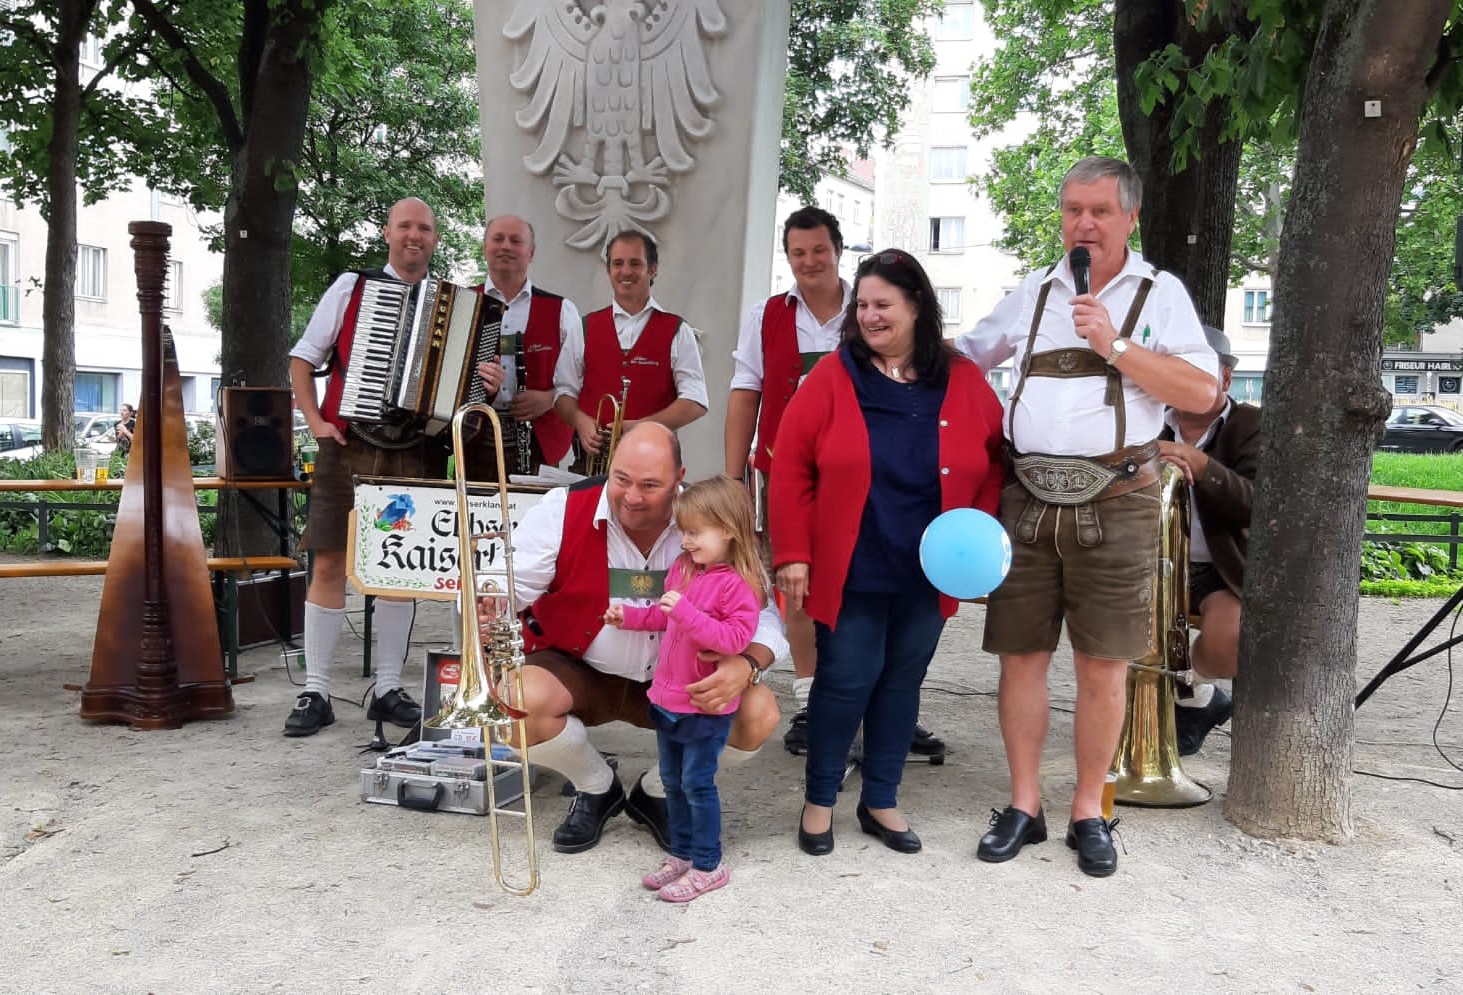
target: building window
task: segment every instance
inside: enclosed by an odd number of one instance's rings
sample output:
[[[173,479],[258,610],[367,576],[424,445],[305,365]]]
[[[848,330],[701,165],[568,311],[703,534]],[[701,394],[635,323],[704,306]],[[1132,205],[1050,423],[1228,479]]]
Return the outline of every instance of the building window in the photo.
[[[968,108],[970,93],[970,77],[965,75],[935,77],[932,95],[932,112],[965,112]]]
[[[90,372],[77,371],[75,375],[75,410],[79,411],[104,413],[117,411],[119,406],[118,390],[120,375],[116,373]]]
[[[935,31],[935,40],[958,40],[971,38],[973,34],[974,16],[974,2],[955,2],[947,0]]]
[[[1396,396],[1416,396],[1419,392],[1418,388],[1419,378],[1415,375],[1399,375],[1395,377],[1393,392]]]
[[[79,61],[81,66],[92,69],[101,69],[104,65],[102,52],[103,48],[103,41],[98,37],[88,34],[83,41],[80,47]]]
[[[25,419],[31,416],[31,373],[26,369],[13,368],[31,362],[26,360],[2,359],[0,363],[9,368],[0,369],[0,417]]]
[[[943,314],[943,319],[946,324],[958,323],[962,320],[961,307],[962,296],[960,288],[936,288],[937,300]]]
[[[930,219],[930,236],[929,251],[933,253],[958,253],[964,250],[964,217],[935,217]]]
[[[1244,313],[1243,321],[1247,324],[1271,324],[1272,308],[1269,290],[1245,290],[1244,295]]]
[[[930,151],[930,181],[935,182],[963,182],[967,177],[966,163],[967,149],[963,145],[953,147],[933,147]]]
[[[183,286],[182,263],[178,261],[170,261],[169,266],[168,278],[165,287],[165,295],[164,308],[171,311],[181,311]]]
[[[0,126],[0,153],[7,153],[11,151],[13,146],[9,138],[8,131],[5,127]],[[1,37],[0,41],[4,41]]]
[[[12,237],[0,237],[0,323],[14,324],[19,322],[19,290],[15,272],[17,256],[17,241]]]
[[[79,245],[78,250],[75,296],[83,298],[104,300],[106,288],[106,248],[84,245]]]
[[[1257,404],[1262,401],[1263,374],[1240,375],[1236,374],[1232,378],[1229,394],[1237,400]]]

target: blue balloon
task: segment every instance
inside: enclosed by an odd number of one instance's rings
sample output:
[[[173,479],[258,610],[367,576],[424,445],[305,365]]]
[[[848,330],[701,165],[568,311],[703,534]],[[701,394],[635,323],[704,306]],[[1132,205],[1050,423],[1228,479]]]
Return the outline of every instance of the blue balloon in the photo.
[[[921,539],[919,552],[921,566],[930,582],[942,593],[958,599],[969,599],[984,596],[1000,585],[1009,571],[1012,561],[1012,545],[1009,537],[999,522],[987,513],[971,508],[959,508],[942,513],[929,524]]]

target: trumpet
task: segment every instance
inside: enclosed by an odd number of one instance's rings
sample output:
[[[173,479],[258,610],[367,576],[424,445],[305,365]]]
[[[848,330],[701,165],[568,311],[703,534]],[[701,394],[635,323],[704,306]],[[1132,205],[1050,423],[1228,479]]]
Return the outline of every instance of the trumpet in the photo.
[[[522,896],[533,892],[539,883],[532,814],[531,775],[527,757],[523,683],[524,645],[514,598],[513,548],[502,425],[495,411],[486,403],[473,403],[457,409],[452,421],[458,543],[460,565],[461,679],[457,692],[426,725],[435,729],[481,728],[488,767],[487,789],[493,869],[496,882],[507,893]],[[471,415],[485,416],[493,428],[497,462],[500,527],[493,531],[473,534],[467,488],[463,422]],[[512,883],[505,874],[499,816],[523,817],[528,882]],[[490,579],[480,585],[476,573],[475,554],[478,540],[500,537],[503,543],[506,591]],[[522,812],[498,806],[495,775],[501,770],[517,771],[522,779]],[[506,603],[483,633],[479,628],[476,601],[482,595],[502,598]],[[516,743],[521,744],[516,759],[494,757],[493,745]]]
[[[603,395],[597,404],[595,418],[596,424],[600,425],[600,435],[601,447],[598,454],[586,454],[585,460],[586,476],[607,476],[614,451],[618,444],[623,427],[626,405],[631,382],[628,377],[622,377],[622,392],[618,400],[609,394]],[[612,408],[612,418],[607,426],[603,417],[606,401]]]

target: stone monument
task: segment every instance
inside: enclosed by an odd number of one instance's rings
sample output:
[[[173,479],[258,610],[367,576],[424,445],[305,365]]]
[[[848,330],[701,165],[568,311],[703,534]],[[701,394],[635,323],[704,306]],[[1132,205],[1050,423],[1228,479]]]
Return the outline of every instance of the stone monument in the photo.
[[[486,217],[510,212],[524,217],[535,227],[537,250],[531,273],[538,282],[570,297],[584,314],[612,300],[602,254],[611,235],[626,228],[645,230],[659,245],[660,265],[652,294],[662,306],[683,316],[698,332],[711,406],[706,416],[680,431],[690,479],[721,471],[724,464],[722,434],[733,350],[740,321],[752,303],[768,294],[771,254],[776,246],[775,212],[789,14],[788,0],[474,0],[481,117]]]

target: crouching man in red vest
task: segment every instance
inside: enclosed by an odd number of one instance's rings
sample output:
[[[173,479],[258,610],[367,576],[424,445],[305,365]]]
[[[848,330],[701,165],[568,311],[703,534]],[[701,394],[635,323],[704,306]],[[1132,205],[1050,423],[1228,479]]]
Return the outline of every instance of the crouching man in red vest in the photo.
[[[681,552],[682,535],[672,518],[672,503],[685,475],[679,446],[671,429],[651,422],[626,431],[613,457],[608,478],[593,478],[549,492],[514,531],[515,594],[522,613],[527,663],[523,677],[530,761],[562,773],[577,789],[572,806],[553,836],[554,849],[569,854],[595,847],[608,820],[622,810],[653,833],[661,848],[670,851],[664,794],[654,762],[627,795],[616,774],[589,740],[586,728],[618,720],[651,730],[647,693],[657,660],[658,634],[604,626],[602,616],[611,602],[645,606],[657,603],[663,591],[665,572]],[[747,652],[722,657],[714,674],[689,688],[697,707],[714,713],[740,694],[741,700],[721,762],[723,769],[748,761],[777,727],[780,717],[774,694],[760,683],[763,672],[788,649],[776,608],[767,608]]]

